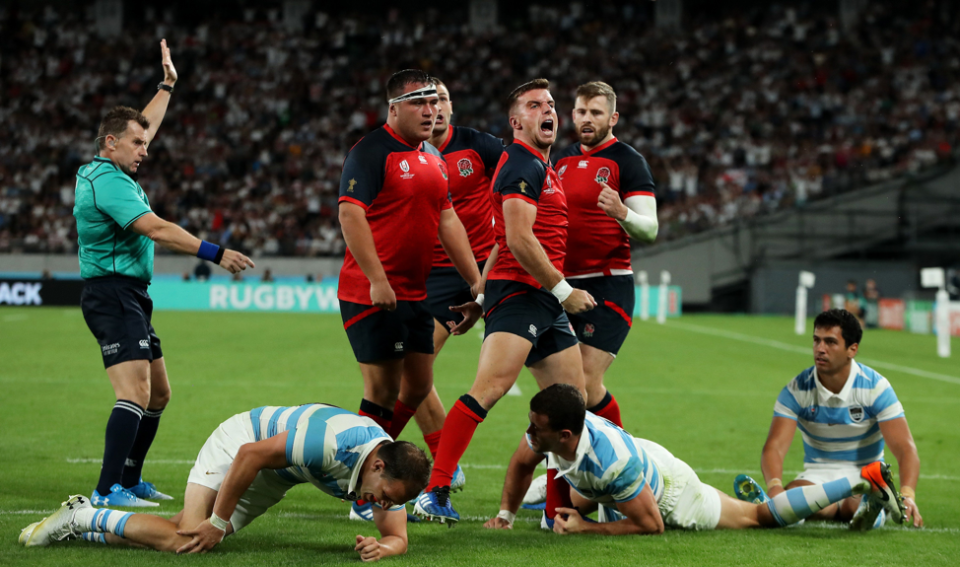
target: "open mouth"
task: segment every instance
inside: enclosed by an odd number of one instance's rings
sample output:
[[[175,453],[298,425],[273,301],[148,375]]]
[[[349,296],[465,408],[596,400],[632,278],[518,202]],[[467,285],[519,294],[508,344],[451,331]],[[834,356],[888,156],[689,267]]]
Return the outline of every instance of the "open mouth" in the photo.
[[[554,121],[551,119],[546,119],[541,125],[540,129],[542,133],[549,134],[553,134],[554,130]]]
[[[436,120],[436,124],[442,124],[444,121],[444,116],[439,114]]]
[[[586,127],[581,128],[581,134],[586,135],[594,134],[595,130],[593,128],[589,126],[584,126]]]

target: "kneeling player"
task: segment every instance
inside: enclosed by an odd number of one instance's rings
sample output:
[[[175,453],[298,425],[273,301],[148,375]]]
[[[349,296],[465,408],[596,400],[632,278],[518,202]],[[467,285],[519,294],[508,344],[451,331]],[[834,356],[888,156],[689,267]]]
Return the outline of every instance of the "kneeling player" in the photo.
[[[804,486],[787,491],[760,505],[735,499],[700,481],[692,469],[658,444],[634,437],[608,421],[586,412],[582,396],[576,388],[559,384],[546,388],[533,397],[530,404],[527,459],[514,458],[508,471],[501,514],[484,525],[489,528],[510,528],[523,493],[519,488],[528,483],[540,454],[546,453],[550,462],[573,488],[572,498],[578,509],[560,508],[553,527],[556,533],[647,534],[661,534],[666,527],[698,530],[779,527],[798,522],[824,507],[854,495],[870,494],[882,501],[887,512],[895,521],[903,521],[903,506],[886,464],[874,461],[857,472],[820,485]],[[600,523],[585,520],[580,514],[589,512],[594,505],[600,505]]]
[[[20,539],[25,546],[44,546],[56,541],[77,538],[109,544],[134,544],[162,551],[195,553],[213,549],[225,536],[240,530],[281,500],[292,486],[309,482],[333,497],[355,501],[360,498],[374,503],[374,519],[382,539],[357,535],[356,548],[365,562],[407,552],[406,514],[402,504],[415,497],[427,484],[431,465],[423,451],[409,442],[394,441],[370,419],[331,405],[311,404],[293,407],[262,407],[236,415],[221,424],[205,443],[188,478],[183,510],[171,519],[93,507],[85,497],[75,495],[51,516],[24,529]]]

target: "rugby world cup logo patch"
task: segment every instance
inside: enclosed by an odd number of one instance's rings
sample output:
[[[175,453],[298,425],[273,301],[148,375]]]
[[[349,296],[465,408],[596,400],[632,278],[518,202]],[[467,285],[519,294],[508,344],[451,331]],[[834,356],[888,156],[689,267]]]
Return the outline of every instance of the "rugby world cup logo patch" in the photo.
[[[399,165],[400,169],[404,172],[401,176],[402,179],[411,179],[415,174],[409,173],[410,167],[406,160],[402,160]]]
[[[597,172],[595,179],[597,183],[607,183],[610,177],[611,173],[610,169],[606,167],[601,167]]]
[[[855,423],[859,423],[863,420],[864,416],[864,409],[860,406],[852,406],[848,409],[851,420]]]
[[[474,173],[473,166],[472,162],[469,159],[465,158],[461,159],[457,162],[459,173],[462,177],[467,177]]]
[[[558,172],[557,171],[558,177],[562,178],[567,168],[567,165],[562,165],[564,166],[561,166]]]

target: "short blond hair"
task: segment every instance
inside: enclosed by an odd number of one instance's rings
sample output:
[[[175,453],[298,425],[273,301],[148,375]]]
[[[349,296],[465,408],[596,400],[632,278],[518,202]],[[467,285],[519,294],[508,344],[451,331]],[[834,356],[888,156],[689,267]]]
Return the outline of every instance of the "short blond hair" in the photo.
[[[587,101],[602,95],[606,99],[612,115],[616,111],[616,95],[614,89],[607,83],[599,81],[594,81],[579,86],[576,91],[576,98],[584,97]]]

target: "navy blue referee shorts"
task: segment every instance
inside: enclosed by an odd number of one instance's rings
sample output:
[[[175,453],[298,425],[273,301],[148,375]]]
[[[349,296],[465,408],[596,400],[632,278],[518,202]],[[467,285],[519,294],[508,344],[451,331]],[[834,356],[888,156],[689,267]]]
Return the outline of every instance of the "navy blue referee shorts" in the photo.
[[[426,281],[427,293],[426,307],[434,319],[441,323],[449,333],[452,329],[464,319],[463,314],[451,311],[448,307],[461,305],[474,300],[469,286],[456,269],[456,267],[433,267]],[[484,267],[484,262],[479,262],[478,267],[481,274]]]
[[[81,294],[81,309],[86,323],[100,346],[105,368],[131,360],[144,360],[152,361],[162,357],[161,342],[151,323],[153,303],[147,292],[147,284],[137,279],[120,276],[109,276],[87,280]]]
[[[636,298],[635,286],[632,274],[619,276],[601,276],[589,278],[566,280],[575,288],[585,290],[593,296],[598,304],[594,309],[569,317],[578,338],[582,343],[603,351],[616,355],[625,341],[631,327]]]
[[[393,311],[387,311],[375,306],[354,303],[340,300],[339,304],[344,327],[357,361],[361,363],[369,363],[386,360],[401,359],[409,352],[434,354],[433,338],[434,326],[433,318],[426,308],[425,301],[397,301],[397,308]]]
[[[484,304],[485,310],[485,337],[496,332],[507,332],[521,337],[534,344],[525,362],[527,367],[579,343],[566,313],[557,299],[548,291],[536,288],[524,283],[508,280],[490,280],[486,283]]]

